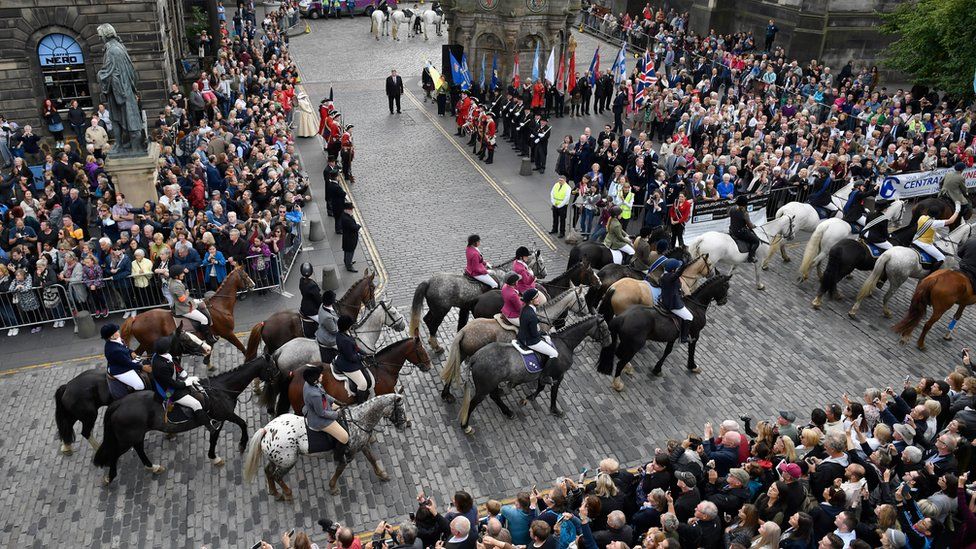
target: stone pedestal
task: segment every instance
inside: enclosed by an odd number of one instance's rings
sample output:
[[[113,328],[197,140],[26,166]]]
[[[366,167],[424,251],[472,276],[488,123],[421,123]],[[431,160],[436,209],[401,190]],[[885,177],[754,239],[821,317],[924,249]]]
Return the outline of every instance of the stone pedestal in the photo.
[[[155,202],[159,199],[155,183],[160,151],[159,144],[151,143],[149,149],[145,155],[132,157],[114,157],[110,155],[105,162],[106,171],[111,175],[117,190],[125,195],[126,201],[134,206],[141,205],[147,200]]]

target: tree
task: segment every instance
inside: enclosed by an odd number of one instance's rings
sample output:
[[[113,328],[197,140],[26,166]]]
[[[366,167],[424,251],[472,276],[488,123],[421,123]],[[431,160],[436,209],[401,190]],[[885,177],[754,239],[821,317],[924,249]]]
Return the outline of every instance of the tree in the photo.
[[[886,63],[891,68],[910,74],[917,82],[962,98],[971,99],[975,96],[973,87],[974,75],[976,68],[976,11],[972,0],[918,0],[901,3],[893,12],[882,15],[884,21],[881,31],[898,36],[885,51]]]

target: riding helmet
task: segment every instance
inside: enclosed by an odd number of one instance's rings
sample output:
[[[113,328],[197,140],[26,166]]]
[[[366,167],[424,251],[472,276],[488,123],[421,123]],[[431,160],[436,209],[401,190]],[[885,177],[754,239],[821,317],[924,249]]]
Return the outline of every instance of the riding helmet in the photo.
[[[747,196],[743,195],[739,195],[735,200],[735,204],[738,206],[745,206],[748,204],[748,200]]]
[[[305,262],[301,264],[300,269],[301,276],[306,278],[311,277],[314,271],[312,266],[310,262]]]
[[[169,275],[171,278],[175,278],[181,275],[186,271],[186,267],[183,265],[171,265],[169,268]]]
[[[158,354],[162,354],[169,353],[172,344],[172,340],[171,336],[163,336],[156,340],[154,344],[153,349],[154,353]]]
[[[331,290],[326,290],[321,294],[322,305],[327,306],[331,306],[335,303],[336,297],[335,292]]]
[[[119,331],[119,326],[113,323],[109,323],[102,326],[100,330],[100,335],[103,340],[109,340],[113,334]]]
[[[527,290],[522,294],[522,301],[525,303],[529,303],[540,293],[536,288],[531,288]]]
[[[954,166],[955,171],[961,172],[964,171],[965,167],[966,167],[964,162],[957,162]]]
[[[519,246],[515,253],[515,258],[520,259],[531,255],[531,253],[527,247],[523,246]]]
[[[505,283],[511,285],[515,284],[522,278],[519,274],[515,272],[508,272],[505,277]]]
[[[667,272],[672,272],[680,268],[682,264],[680,260],[672,258],[665,261],[664,266],[664,270]]]
[[[314,385],[318,384],[319,379],[324,369],[320,366],[310,365],[302,372],[302,376],[305,382]]]
[[[340,315],[337,321],[338,330],[341,332],[345,332],[355,324],[355,320],[351,317],[347,315]]]
[[[668,250],[669,244],[667,239],[661,239],[656,242],[655,248],[658,254],[663,254]]]

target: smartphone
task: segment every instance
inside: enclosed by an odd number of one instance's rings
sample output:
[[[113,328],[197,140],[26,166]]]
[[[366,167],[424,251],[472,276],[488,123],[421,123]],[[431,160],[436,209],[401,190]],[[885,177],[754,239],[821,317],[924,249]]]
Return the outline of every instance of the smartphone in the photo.
[[[250,549],[260,549],[262,546],[263,541],[259,541],[252,545]]]
[[[296,531],[293,527],[288,533],[288,536],[290,539],[294,537]]]

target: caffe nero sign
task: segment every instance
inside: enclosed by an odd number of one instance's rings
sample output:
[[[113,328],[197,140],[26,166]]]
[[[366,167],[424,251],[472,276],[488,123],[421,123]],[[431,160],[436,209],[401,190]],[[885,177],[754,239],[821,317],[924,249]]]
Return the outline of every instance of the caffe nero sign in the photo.
[[[42,67],[53,67],[84,64],[84,56],[80,45],[71,37],[67,35],[58,33],[46,35],[38,45],[38,59]]]

